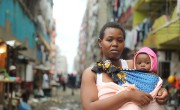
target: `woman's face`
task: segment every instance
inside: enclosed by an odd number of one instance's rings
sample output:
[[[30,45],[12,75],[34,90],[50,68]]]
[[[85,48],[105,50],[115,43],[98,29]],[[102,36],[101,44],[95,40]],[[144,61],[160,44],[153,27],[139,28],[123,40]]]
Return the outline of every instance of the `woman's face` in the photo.
[[[124,47],[124,36],[123,32],[119,29],[118,28],[114,28],[108,27],[110,28],[106,28],[104,34],[104,38],[99,40],[99,45],[103,53],[103,57],[106,59],[113,60],[119,60],[120,57],[123,51]]]

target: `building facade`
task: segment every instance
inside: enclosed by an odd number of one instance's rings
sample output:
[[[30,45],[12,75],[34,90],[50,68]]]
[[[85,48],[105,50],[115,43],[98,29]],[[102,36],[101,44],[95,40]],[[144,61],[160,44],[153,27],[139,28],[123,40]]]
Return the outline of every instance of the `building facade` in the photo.
[[[153,49],[157,53],[159,62],[159,67],[158,71],[161,77],[165,79],[171,74],[178,73],[177,76],[180,77],[180,71],[178,67],[180,66],[180,56],[179,54],[180,50],[179,46],[180,26],[180,18],[179,20],[180,12],[180,0],[166,0],[168,1],[160,0],[155,1],[153,0],[113,0],[109,1],[97,0],[89,0],[88,2],[86,11],[84,19],[82,22],[82,29],[80,32],[79,56],[80,63],[79,67],[81,71],[96,61],[100,58],[99,49],[95,42],[97,42],[98,34],[102,25],[109,21],[116,21],[120,23],[124,27],[126,31],[126,35],[125,46],[129,51],[130,49],[131,54],[128,58],[132,58],[133,53],[142,47],[147,46]],[[92,57],[95,56],[95,59]]]
[[[0,24],[0,38],[1,44],[5,44],[7,46],[5,55],[4,56],[3,65],[0,67],[9,71],[9,66],[14,64],[17,68],[18,74],[22,79],[24,81],[30,81],[30,83],[33,79],[33,69],[35,68],[37,69],[39,65],[43,65],[43,69],[44,68],[48,69],[49,63],[49,54],[51,50],[50,44],[51,42],[51,37],[56,35],[52,33],[54,33],[55,29],[54,19],[52,17],[53,1],[51,0],[1,0],[0,3],[0,17],[1,15]]]

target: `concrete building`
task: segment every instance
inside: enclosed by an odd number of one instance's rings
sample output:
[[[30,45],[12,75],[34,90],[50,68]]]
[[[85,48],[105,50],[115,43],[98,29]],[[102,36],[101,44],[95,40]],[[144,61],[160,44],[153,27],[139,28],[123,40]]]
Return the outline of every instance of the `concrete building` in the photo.
[[[50,38],[54,29],[54,20],[52,17],[53,1],[51,0],[1,0],[0,5],[0,17],[1,15],[0,24],[0,39],[1,43],[5,43],[7,46],[6,52],[4,58],[0,59],[4,59],[3,64],[1,68],[5,68],[8,72],[8,67],[13,64],[17,66],[18,73],[24,81],[32,81],[33,73],[33,68],[38,68],[39,64],[45,66],[42,68],[47,68],[49,63],[49,58],[48,60],[49,53],[51,49],[50,44]]]
[[[100,58],[99,51],[97,44],[98,33],[103,24],[108,21],[116,21],[122,24],[126,30],[126,34],[125,47],[129,49],[133,52],[144,46],[147,46],[153,49],[157,52],[159,61],[159,72],[163,78],[167,78],[170,74],[179,73],[176,75],[180,76],[180,71],[178,67],[180,63],[179,50],[180,52],[179,43],[179,32],[180,28],[179,26],[180,22],[179,17],[180,10],[179,5],[179,0],[174,0],[167,2],[163,0],[153,1],[155,0],[132,0],[117,0],[107,1],[101,0],[89,0],[88,2],[86,11],[84,19],[82,22],[82,29],[80,32],[80,41],[78,56],[79,54],[80,66],[79,64],[80,71],[84,70],[87,67]]]
[[[103,24],[107,23],[106,22],[111,20],[111,14],[110,9],[111,1],[109,0],[103,1],[105,0],[88,0],[87,4],[87,8],[84,15],[84,19],[83,19],[79,36],[79,46],[77,55],[79,56],[79,73],[81,73],[85,70],[84,69],[91,65],[96,61],[100,59],[100,53],[99,48],[96,42],[98,42],[99,31]]]

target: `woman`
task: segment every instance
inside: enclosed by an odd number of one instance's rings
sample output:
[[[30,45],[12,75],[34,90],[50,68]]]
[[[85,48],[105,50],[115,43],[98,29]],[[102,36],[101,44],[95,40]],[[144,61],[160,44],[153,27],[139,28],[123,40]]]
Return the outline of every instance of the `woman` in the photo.
[[[97,74],[92,71],[90,66],[89,69],[88,67],[84,72],[82,77],[81,90],[81,98],[83,109],[84,110],[116,110],[122,106],[124,104],[128,102],[133,102],[137,104],[139,106],[143,106],[149,104],[151,100],[153,100],[152,96],[149,94],[138,90],[130,91],[123,91],[113,95],[114,96],[109,97],[99,100],[98,96],[99,91],[97,88]],[[111,22],[104,25],[101,30],[100,33],[98,42],[102,52],[102,59],[105,60],[109,60],[111,61],[113,65],[123,68],[129,68],[129,69],[133,68],[133,64],[132,60],[126,61],[124,60],[120,60],[120,57],[123,51],[124,47],[125,34],[124,30],[118,23],[114,22]],[[158,103],[161,104],[165,103],[167,100],[167,91],[164,89],[160,89],[156,98]],[[111,77],[105,73],[102,73],[102,81],[106,83],[110,83],[109,82],[113,84],[113,81]]]

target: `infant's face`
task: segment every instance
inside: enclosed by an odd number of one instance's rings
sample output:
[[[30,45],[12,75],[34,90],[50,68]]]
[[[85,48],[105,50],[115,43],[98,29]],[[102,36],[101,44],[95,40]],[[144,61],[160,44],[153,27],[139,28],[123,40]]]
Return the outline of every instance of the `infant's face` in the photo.
[[[137,70],[144,70],[149,71],[151,68],[151,61],[149,55],[148,55],[144,53],[140,53],[142,54],[138,54],[136,57],[135,65]]]

